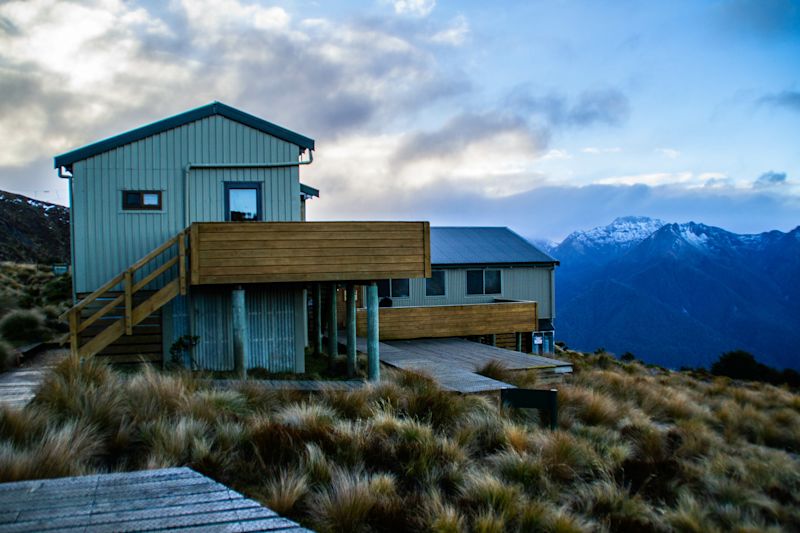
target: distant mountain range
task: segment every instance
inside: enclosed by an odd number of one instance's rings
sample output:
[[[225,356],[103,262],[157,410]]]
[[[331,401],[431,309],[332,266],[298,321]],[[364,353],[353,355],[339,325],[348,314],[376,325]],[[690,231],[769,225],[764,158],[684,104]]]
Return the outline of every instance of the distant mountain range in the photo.
[[[571,234],[562,242],[547,250],[562,263],[557,272],[557,337],[573,348],[591,350],[601,347],[618,354],[629,352],[648,362],[670,367],[710,365],[722,352],[737,349],[748,350],[764,363],[779,368],[800,368],[800,226],[787,233],[774,231],[753,235],[739,235],[714,227],[696,223],[675,224],[644,217],[625,217],[614,220],[610,225]]]
[[[61,263],[69,261],[69,208],[33,199],[17,194],[0,191],[0,261],[10,261],[28,263]]]

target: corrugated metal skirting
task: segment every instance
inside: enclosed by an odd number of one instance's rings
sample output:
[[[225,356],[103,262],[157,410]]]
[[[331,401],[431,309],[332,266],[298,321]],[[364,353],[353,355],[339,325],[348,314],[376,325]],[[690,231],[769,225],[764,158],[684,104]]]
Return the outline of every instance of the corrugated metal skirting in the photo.
[[[273,372],[296,372],[296,352],[299,342],[296,338],[298,313],[302,313],[302,309],[297,310],[298,290],[272,287],[247,287],[245,298],[248,317],[249,351],[248,368],[263,368]],[[168,349],[167,342],[171,343],[181,335],[191,331],[200,338],[193,352],[194,361],[201,368],[209,370],[233,370],[233,350],[230,288],[194,288],[191,297],[191,329],[188,322],[188,315],[182,314],[179,299],[172,306],[171,320],[168,328],[170,341],[165,341],[167,355]]]

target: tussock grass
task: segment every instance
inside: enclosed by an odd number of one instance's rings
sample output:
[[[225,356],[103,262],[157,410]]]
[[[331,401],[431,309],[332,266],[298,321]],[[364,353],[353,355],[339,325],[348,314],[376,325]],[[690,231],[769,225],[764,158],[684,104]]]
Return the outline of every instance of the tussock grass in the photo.
[[[169,466],[188,465],[319,531],[657,531],[800,530],[800,459],[796,456],[800,439],[800,399],[791,391],[764,384],[739,384],[726,379],[701,380],[687,374],[650,369],[638,364],[619,364],[604,353],[587,356],[565,351],[562,356],[575,359],[576,372],[560,389],[560,429],[550,432],[486,396],[465,396],[442,392],[427,376],[387,370],[384,382],[355,391],[308,393],[269,390],[249,382],[228,390],[216,389],[186,373],[162,373],[149,367],[124,376],[93,360],[65,360],[46,377],[33,402],[23,410],[0,409],[0,481]],[[528,378],[512,371],[505,380]]]

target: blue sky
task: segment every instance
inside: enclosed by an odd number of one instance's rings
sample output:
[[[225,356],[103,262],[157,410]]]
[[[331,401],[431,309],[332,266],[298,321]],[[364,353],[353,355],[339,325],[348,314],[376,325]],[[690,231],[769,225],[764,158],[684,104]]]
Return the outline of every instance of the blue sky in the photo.
[[[719,0],[711,2],[611,2],[539,1],[495,3],[410,0],[359,2],[250,2],[243,0],[148,2],[105,0],[75,3],[28,0],[0,3],[0,188],[65,203],[66,191],[50,166],[54,154],[214,100],[223,101],[317,139],[316,163],[302,169],[302,180],[323,190],[308,208],[311,219],[426,219],[435,224],[509,225],[526,236],[559,240],[571,231],[607,223],[616,216],[646,215],[679,222],[694,220],[745,233],[800,225],[800,2],[788,0]]]

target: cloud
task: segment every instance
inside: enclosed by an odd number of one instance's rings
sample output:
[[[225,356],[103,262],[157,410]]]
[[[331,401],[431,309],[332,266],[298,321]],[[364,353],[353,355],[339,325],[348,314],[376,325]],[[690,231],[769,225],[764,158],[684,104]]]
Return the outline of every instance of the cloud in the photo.
[[[731,188],[689,189],[679,186],[616,185],[564,186],[543,186],[505,196],[487,197],[477,191],[454,187],[446,183],[432,183],[422,188],[396,191],[391,202],[384,201],[385,193],[363,185],[357,190],[343,187],[334,195],[314,200],[308,207],[310,220],[338,219],[344,214],[349,218],[360,220],[381,219],[430,220],[432,225],[506,225],[527,237],[560,240],[574,230],[608,224],[616,217],[634,214],[640,214],[672,222],[699,221],[741,233],[752,233],[775,229],[786,231],[797,226],[799,205],[796,199],[766,191],[758,192]],[[322,185],[327,191],[338,178],[329,176]]]
[[[670,159],[675,159],[680,156],[681,152],[675,149],[669,148],[658,148],[654,151]]]
[[[595,89],[582,92],[576,98],[570,99],[563,94],[554,92],[544,95],[535,95],[526,87],[519,87],[508,96],[508,104],[518,108],[527,113],[545,118],[551,125],[587,127],[598,124],[603,125],[617,126],[626,121],[630,113],[630,104],[626,95],[617,89]]]
[[[381,126],[400,116],[410,118],[456,95],[463,95],[470,87],[463,74],[439,62],[413,30],[378,26],[359,20],[333,24],[325,20],[295,20],[286,10],[236,0],[159,3],[148,9],[119,0],[106,0],[98,4],[56,3],[46,0],[0,3],[0,139],[0,166],[20,166],[218,98],[305,134],[330,141],[355,130]]]
[[[394,0],[392,3],[396,14],[411,15],[420,17],[424,17],[430,14],[436,4],[435,0]]]
[[[595,147],[585,147],[581,149],[581,152],[588,154],[595,155],[611,153],[618,153],[623,150],[619,147],[609,147],[605,148]]]
[[[452,22],[450,26],[434,34],[430,40],[435,43],[451,45],[452,46],[459,46],[463,44],[470,30],[469,24],[467,20],[463,15],[458,15]]]
[[[800,112],[800,91],[792,91],[789,90],[766,95],[759,99],[759,103],[771,105],[788,109],[793,111]]]
[[[787,181],[787,174],[784,172],[780,172],[768,171],[759,176],[753,183],[753,187],[758,188],[766,188],[785,185]]]

